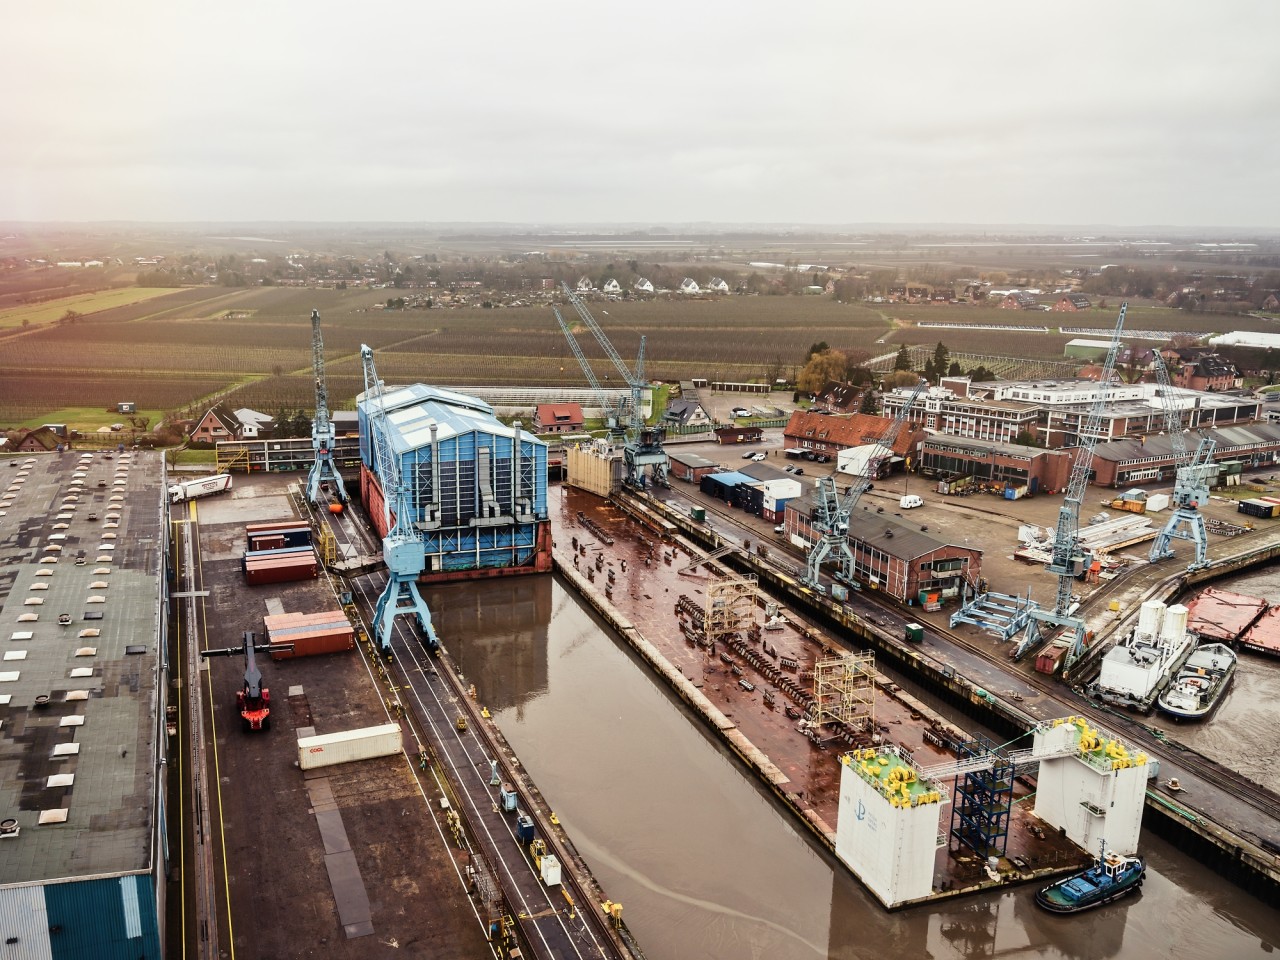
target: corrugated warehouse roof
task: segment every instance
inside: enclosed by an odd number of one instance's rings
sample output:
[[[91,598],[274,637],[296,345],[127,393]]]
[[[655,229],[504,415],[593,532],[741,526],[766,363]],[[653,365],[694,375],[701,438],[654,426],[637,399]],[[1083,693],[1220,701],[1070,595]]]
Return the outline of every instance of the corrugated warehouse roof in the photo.
[[[158,656],[165,500],[160,455],[143,452],[115,457],[93,454],[30,457],[10,477],[10,489],[0,499],[0,552],[13,576],[0,579],[0,638],[5,641],[0,679],[0,818],[16,818],[20,834],[0,841],[0,885],[149,870],[154,846],[157,745],[163,720],[158,707]]]
[[[1173,448],[1170,438],[1165,434],[1147,435],[1144,442],[1128,439],[1099,444],[1095,450],[1095,457],[1112,462],[1121,462],[1173,456]],[[1236,448],[1251,446],[1255,444],[1280,442],[1280,423],[1259,423],[1221,428],[1208,431],[1208,436],[1218,442],[1214,459],[1228,459],[1225,454]],[[1186,430],[1184,437],[1187,448],[1192,451],[1199,442],[1199,434]]]
[[[383,396],[390,444],[395,453],[400,454],[429,445],[431,441],[430,424],[437,423],[437,439],[444,440],[475,431],[513,439],[516,431],[497,419],[491,406],[483,401],[460,393],[419,384],[389,389]],[[375,405],[373,398],[361,393],[357,402],[367,415],[373,412]],[[544,446],[544,442],[536,439],[530,432],[524,430],[522,440]]]
[[[851,517],[850,538],[876,548],[892,556],[907,560],[911,560],[949,546],[955,546],[981,553],[980,549],[954,544],[939,540],[902,520],[858,511]]]
[[[701,469],[709,467],[717,467],[718,463],[702,456],[689,452],[677,451],[667,448],[667,452],[669,460],[679,463],[691,469]]]

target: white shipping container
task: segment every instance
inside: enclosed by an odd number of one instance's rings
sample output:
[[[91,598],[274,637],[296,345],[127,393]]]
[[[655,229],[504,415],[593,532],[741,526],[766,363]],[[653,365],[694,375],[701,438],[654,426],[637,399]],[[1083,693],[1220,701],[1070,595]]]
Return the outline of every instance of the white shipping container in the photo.
[[[1159,512],[1168,508],[1170,500],[1169,494],[1153,494],[1148,497],[1146,504],[1146,510],[1148,513],[1153,512]]]
[[[553,886],[561,884],[561,865],[556,856],[549,854],[542,857],[540,868],[541,876],[544,884],[548,886]]]
[[[381,725],[298,739],[299,765],[303,770],[396,754],[402,751],[402,734],[398,724],[391,723]]]

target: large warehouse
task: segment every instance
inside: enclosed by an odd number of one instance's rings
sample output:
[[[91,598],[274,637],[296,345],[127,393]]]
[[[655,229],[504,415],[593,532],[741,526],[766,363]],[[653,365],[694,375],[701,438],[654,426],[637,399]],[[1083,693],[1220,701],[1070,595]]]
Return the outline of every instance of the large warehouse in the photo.
[[[547,509],[547,445],[518,426],[508,427],[494,416],[493,408],[481,400],[450,391],[418,384],[384,391],[385,418],[377,415],[376,399],[362,394],[358,400],[361,443],[361,489],[364,503],[381,536],[386,534],[383,521],[383,487],[370,443],[373,431],[395,456],[412,498],[415,526],[423,538],[426,557],[425,581],[550,571],[550,528]]]
[[[162,467],[156,454],[65,453],[0,460],[0,565],[0,619],[6,643],[0,690],[0,927],[7,958],[160,958],[168,863],[164,803],[166,786],[165,687],[164,553],[167,540]]]

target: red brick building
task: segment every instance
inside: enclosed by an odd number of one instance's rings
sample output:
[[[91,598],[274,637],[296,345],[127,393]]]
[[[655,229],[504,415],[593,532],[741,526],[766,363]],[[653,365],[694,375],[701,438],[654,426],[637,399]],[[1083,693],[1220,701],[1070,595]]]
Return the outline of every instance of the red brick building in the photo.
[[[947,480],[968,476],[975,485],[1025,487],[1032,493],[1061,491],[1066,487],[1078,448],[1062,449],[1047,449],[952,436],[935,435],[926,438],[922,445],[918,472],[932,479]]]
[[[902,603],[912,605],[921,602],[922,595],[935,593],[948,598],[957,596],[963,583],[976,588],[981,572],[982,550],[949,543],[935,538],[902,520],[858,511],[849,533],[849,543],[855,560],[854,578],[866,588],[880,590]],[[810,542],[817,540],[810,527],[813,505],[811,496],[787,502],[785,510],[785,524],[788,532]]]
[[[1000,309],[1031,310],[1039,309],[1039,302],[1033,295],[1015,291],[1009,293],[1003,297],[999,304]]]
[[[1052,310],[1062,312],[1076,312],[1091,309],[1091,303],[1088,297],[1082,294],[1074,293],[1063,294],[1054,304]]]
[[[886,433],[893,421],[887,418],[863,414],[838,416],[805,411],[795,411],[783,431],[788,446],[834,457],[839,451],[875,443]],[[894,455],[901,458],[913,457],[917,446],[924,435],[923,429],[916,424],[905,423],[892,447]]]

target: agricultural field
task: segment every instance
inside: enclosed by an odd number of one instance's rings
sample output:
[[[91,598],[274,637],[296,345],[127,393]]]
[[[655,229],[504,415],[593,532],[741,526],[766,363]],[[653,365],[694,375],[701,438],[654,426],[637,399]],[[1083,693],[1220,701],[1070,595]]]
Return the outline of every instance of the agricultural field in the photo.
[[[1051,327],[1091,327],[1103,330],[1113,329],[1118,316],[1121,298],[1107,297],[1108,308],[1102,309],[1096,306],[1088,311],[1074,312],[1005,310],[997,307],[979,307],[967,305],[924,305],[884,304],[884,311],[891,318],[910,322],[931,321],[954,323],[1037,325]],[[1150,303],[1131,303],[1126,313],[1126,328],[1212,333],[1228,330],[1274,330],[1274,325],[1267,321],[1245,316],[1190,312]]]
[[[0,310],[0,329],[21,327],[25,324],[33,326],[54,323],[69,310],[85,315],[151,300],[179,292],[172,289],[125,287],[117,289],[64,297],[37,304],[15,306]]]
[[[192,414],[222,391],[234,387],[227,402],[269,411],[310,406],[312,397],[310,312],[321,310],[331,399],[334,409],[349,408],[364,384],[358,349],[363,342],[375,347],[379,374],[387,381],[439,383],[443,385],[585,385],[585,380],[550,308],[381,310],[389,291],[259,288],[230,290],[211,287],[168,292],[167,296],[86,314],[80,321],[14,333],[0,351],[0,428],[47,419],[46,411],[68,406],[113,408],[119,400],[133,400],[144,410]],[[591,305],[593,314],[627,364],[634,364],[642,334],[646,337],[646,374],[654,379],[677,380],[696,376],[732,380],[761,380],[774,367],[789,377],[801,366],[808,344],[824,340],[838,350],[885,350],[876,343],[890,328],[879,312],[818,297],[737,297],[716,300],[624,302]],[[602,384],[617,373],[573,309],[561,307]]]

